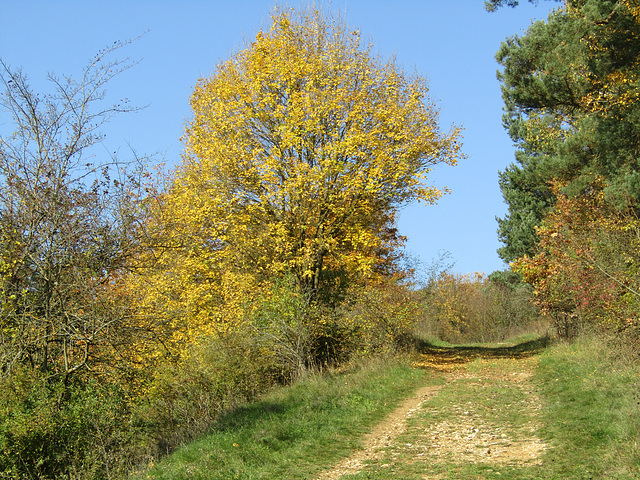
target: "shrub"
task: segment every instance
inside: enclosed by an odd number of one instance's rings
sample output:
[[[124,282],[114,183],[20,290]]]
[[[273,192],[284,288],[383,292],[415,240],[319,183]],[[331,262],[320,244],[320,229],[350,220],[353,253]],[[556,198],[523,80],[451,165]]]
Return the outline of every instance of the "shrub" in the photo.
[[[349,302],[345,305],[340,313],[339,321],[343,324],[347,339],[348,350],[356,355],[368,355],[372,353],[394,352],[400,349],[406,349],[412,345],[412,335],[420,309],[417,297],[406,285],[394,278],[386,278],[352,289]]]
[[[42,479],[65,478],[85,479],[94,478],[113,478],[127,471],[136,455],[133,451],[138,443],[138,434],[129,421],[130,414],[123,390],[115,384],[101,385],[94,381],[65,385],[61,382],[49,382],[32,370],[23,369],[9,378],[5,378],[0,385],[0,474],[3,478],[37,478]]]
[[[479,273],[472,275],[461,275],[444,271],[432,279],[419,293],[422,304],[422,316],[418,326],[419,333],[425,337],[435,337],[452,343],[500,341],[529,330],[545,330],[546,322],[542,321],[539,310],[532,304],[533,294],[530,288],[511,272],[495,272],[489,278]]]
[[[145,400],[140,399],[135,410],[135,420],[143,426],[153,448],[152,452],[155,457],[165,455],[184,443],[192,440],[208,430],[221,414],[255,397],[276,383],[277,373],[268,360],[260,357],[260,349],[255,338],[240,330],[219,336],[203,338],[186,353],[180,362],[165,364],[159,367],[150,386]]]

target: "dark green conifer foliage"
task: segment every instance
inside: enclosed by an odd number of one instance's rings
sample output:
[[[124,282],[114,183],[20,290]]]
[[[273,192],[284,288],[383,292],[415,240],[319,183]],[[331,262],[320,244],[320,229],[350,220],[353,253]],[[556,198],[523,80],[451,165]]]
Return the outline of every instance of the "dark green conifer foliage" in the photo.
[[[500,255],[506,262],[535,252],[537,241],[535,230],[555,201],[548,184],[553,180],[566,184],[565,192],[570,195],[578,195],[591,185],[596,176],[603,178],[608,199],[620,208],[637,206],[640,196],[640,106],[634,92],[640,90],[640,24],[634,15],[635,1],[574,0],[565,2],[565,8],[552,12],[547,20],[534,23],[523,36],[507,38],[495,56],[502,68],[498,75],[502,85],[505,112],[503,122],[517,148],[516,161],[500,173],[499,183],[509,210],[507,216],[498,219],[498,236],[505,246],[498,250]]]

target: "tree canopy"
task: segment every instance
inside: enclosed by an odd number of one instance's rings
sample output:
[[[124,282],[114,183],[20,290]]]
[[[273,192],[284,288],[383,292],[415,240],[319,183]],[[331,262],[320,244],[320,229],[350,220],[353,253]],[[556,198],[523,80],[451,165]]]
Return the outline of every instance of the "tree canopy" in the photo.
[[[392,60],[383,61],[371,54],[371,47],[362,44],[359,33],[317,11],[302,12],[275,10],[270,29],[259,32],[251,44],[217,67],[213,75],[198,82],[191,101],[194,117],[185,133],[186,153],[167,201],[201,239],[192,247],[204,261],[225,264],[225,268],[262,278],[292,273],[303,290],[315,292],[341,273],[362,274],[376,269],[400,241],[394,226],[396,210],[410,202],[434,203],[444,192],[426,182],[431,167],[439,163],[455,164],[460,156],[459,129],[454,127],[448,134],[440,131],[436,109],[429,101],[425,79],[406,75]]]
[[[536,22],[523,37],[513,37],[504,42],[496,57],[504,69],[498,75],[502,82],[505,107],[504,123],[518,148],[516,162],[500,174],[501,190],[509,207],[509,215],[499,220],[499,236],[506,246],[500,250],[501,256],[508,261],[534,252],[537,241],[535,230],[555,201],[549,182],[555,178],[565,183],[564,191],[570,195],[579,194],[599,176],[605,179],[603,187],[610,199],[622,206],[638,200],[638,147],[636,143],[638,108],[637,98],[639,53],[637,7],[633,1],[606,2],[594,0],[568,2],[565,8],[552,13],[547,22]]]
[[[536,290],[538,304],[552,316],[560,332],[568,337],[582,325],[600,325],[638,332],[638,237],[638,207],[640,199],[639,89],[640,85],[640,5],[635,1],[574,0],[565,2],[564,7],[552,13],[547,22],[537,22],[521,37],[513,37],[504,42],[496,57],[504,69],[498,74],[502,82],[505,107],[504,123],[517,146],[516,163],[509,166],[500,176],[501,189],[510,209],[506,217],[499,219],[499,235],[505,245],[499,252]]]
[[[486,10],[490,12],[494,12],[498,9],[504,6],[508,6],[509,7],[514,8],[518,6],[520,2],[517,0],[486,0],[484,3]],[[530,4],[531,3],[536,4],[540,1],[538,0],[528,0]],[[554,0],[557,2],[561,2],[563,0]]]

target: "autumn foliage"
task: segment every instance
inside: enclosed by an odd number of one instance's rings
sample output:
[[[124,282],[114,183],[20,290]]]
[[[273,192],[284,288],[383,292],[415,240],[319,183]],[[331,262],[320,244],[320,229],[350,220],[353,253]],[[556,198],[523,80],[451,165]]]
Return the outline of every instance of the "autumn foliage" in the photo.
[[[51,76],[54,95],[33,93],[25,76],[0,62],[0,78],[4,86],[3,105],[15,125],[15,133],[0,140],[0,476],[10,478],[117,478],[141,462],[154,459],[207,430],[221,413],[271,387],[361,356],[394,352],[408,347],[421,304],[410,289],[411,271],[402,263],[404,239],[395,227],[399,208],[415,201],[433,205],[446,191],[429,183],[428,174],[435,164],[455,165],[461,156],[458,127],[442,133],[424,78],[406,74],[393,60],[380,60],[353,29],[319,11],[274,10],[271,26],[195,85],[191,101],[193,116],[185,131],[183,160],[172,173],[153,173],[140,157],[124,163],[114,156],[103,159],[92,148],[103,139],[98,128],[118,113],[134,110],[126,105],[102,106],[104,85],[133,64],[109,58],[123,45],[117,44],[97,54],[78,80]]]
[[[488,276],[478,272],[474,274],[457,274],[446,269],[431,276],[426,285],[416,293],[421,307],[416,328],[420,336],[427,341],[444,340],[452,343],[491,342],[501,341],[526,332],[536,332],[544,336],[547,329],[547,322],[540,318],[540,311],[532,304],[533,294],[532,290],[528,285],[524,284],[519,276],[511,271],[495,272]]]
[[[559,192],[559,186],[555,187],[558,197],[558,201],[553,211],[537,231],[540,238],[539,253],[532,257],[524,257],[514,262],[513,267],[529,283],[535,287],[537,302],[547,314],[551,316],[561,334],[567,337],[574,335],[582,329],[595,325],[622,331],[637,331],[639,291],[638,265],[640,250],[640,238],[638,234],[638,219],[630,212],[620,212],[607,202],[600,185],[594,185],[592,189],[579,197],[570,198]]]
[[[498,60],[504,68],[500,75],[505,103],[505,124],[518,147],[516,161],[501,174],[501,186],[510,213],[499,221],[499,234],[505,245],[499,252],[535,289],[537,303],[552,320],[561,336],[570,337],[584,331],[609,331],[637,342],[638,334],[638,224],[639,186],[638,111],[640,11],[636,1],[605,2],[596,0],[564,1],[564,6],[551,14],[547,22],[537,22],[522,36],[508,39],[498,53]]]
[[[397,209],[411,202],[434,203],[444,192],[426,182],[431,167],[439,163],[455,164],[459,156],[459,129],[440,133],[435,107],[428,102],[425,80],[405,75],[393,61],[380,61],[361,41],[358,33],[314,10],[301,13],[276,10],[270,30],[260,32],[250,45],[219,65],[211,77],[198,81],[191,100],[194,117],[185,132],[185,156],[166,192],[151,212],[150,223],[157,236],[150,268],[130,278],[131,294],[140,312],[163,317],[173,333],[167,348],[203,338],[221,336],[245,327],[269,305],[274,285],[285,281],[300,306],[295,316],[283,314],[284,324],[271,324],[282,334],[305,326],[308,346],[300,365],[325,359],[345,332],[334,313],[355,286],[368,289],[391,275],[403,276],[396,265],[404,240],[395,230]]]
[[[441,191],[425,182],[430,167],[439,163],[455,164],[459,154],[458,129],[446,135],[440,133],[435,108],[429,104],[424,79],[407,77],[392,61],[380,61],[361,42],[359,33],[334,20],[324,19],[319,12],[296,13],[276,10],[270,30],[259,32],[253,44],[219,65],[211,77],[198,81],[191,102],[195,117],[186,132],[186,154],[168,201],[200,234],[212,240],[206,254],[238,272],[246,272],[261,280],[292,272],[301,288],[310,290],[330,288],[323,274],[324,269],[356,275],[369,274],[379,260],[376,254],[389,240],[382,235],[393,222],[396,209],[413,201],[432,203],[441,196]]]

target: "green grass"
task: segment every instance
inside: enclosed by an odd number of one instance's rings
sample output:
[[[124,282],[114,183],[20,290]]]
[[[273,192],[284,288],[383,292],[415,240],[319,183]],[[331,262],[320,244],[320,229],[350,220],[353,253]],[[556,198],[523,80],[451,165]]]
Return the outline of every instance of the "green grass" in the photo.
[[[431,375],[427,372],[410,368],[404,360],[371,361],[367,366],[354,367],[345,372],[313,377],[269,394],[258,402],[239,408],[225,416],[208,435],[180,449],[157,465],[135,478],[170,479],[243,479],[311,479],[320,471],[361,446],[361,437],[375,424],[380,421],[417,387],[430,381]]]
[[[443,387],[408,420],[407,429],[378,460],[371,461],[360,472],[340,477],[344,480],[501,479],[524,480],[542,479],[639,479],[640,473],[640,368],[637,355],[627,362],[613,357],[603,340],[583,339],[570,344],[547,345],[547,341],[523,337],[518,345],[433,346],[428,353],[457,366],[444,383],[442,375],[408,367],[399,361],[381,362],[322,377],[314,377],[271,394],[224,417],[210,434],[178,451],[138,478],[169,479],[310,479],[360,447],[362,436],[421,384],[439,384]],[[536,454],[527,456],[524,446],[540,447]],[[437,445],[445,440],[451,441],[448,449]],[[526,453],[518,457],[520,447]]]
[[[541,358],[539,374],[542,394],[547,401],[544,412],[547,421],[544,433],[554,447],[548,454],[547,462],[551,465],[558,478],[640,479],[640,366],[637,355],[631,362],[613,358],[605,343],[593,338],[557,346]]]
[[[343,480],[385,480],[389,479],[418,480],[433,478],[440,480],[485,479],[531,480],[536,479],[609,479],[630,480],[640,478],[640,366],[637,361],[624,362],[614,359],[600,339],[583,339],[570,344],[553,345],[535,357],[505,357],[499,349],[476,348],[476,359],[464,367],[468,374],[447,383],[437,396],[425,403],[420,413],[410,420],[406,433],[400,437],[382,459],[373,462],[356,474],[344,476]],[[495,446],[517,449],[526,443],[517,440],[535,437],[547,447],[534,458],[495,459],[484,453]],[[452,436],[455,428],[463,435],[454,440],[451,449],[438,450],[438,435]],[[523,372],[523,367],[534,375],[519,382],[508,381]],[[450,431],[438,432],[438,425],[455,425]],[[469,354],[469,346],[454,349],[464,356]],[[466,440],[474,435],[484,441]],[[460,446],[458,453],[451,452]]]

